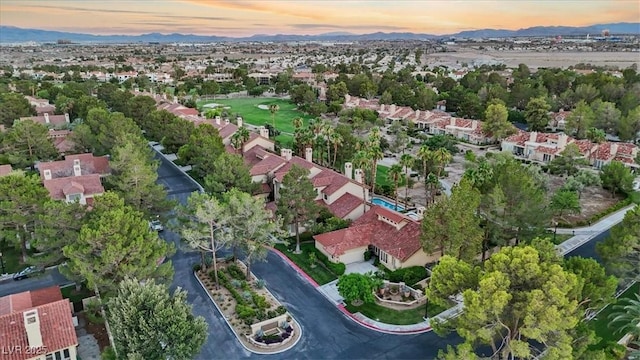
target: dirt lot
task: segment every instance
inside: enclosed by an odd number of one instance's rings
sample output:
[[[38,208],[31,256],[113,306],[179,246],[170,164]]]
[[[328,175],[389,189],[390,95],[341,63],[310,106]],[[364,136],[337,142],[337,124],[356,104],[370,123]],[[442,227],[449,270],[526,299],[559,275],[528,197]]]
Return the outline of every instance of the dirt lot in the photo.
[[[582,220],[586,220],[610,207],[621,200],[621,198],[617,197],[612,198],[610,193],[600,187],[589,187],[584,189],[581,195],[580,200],[582,211],[579,215],[564,215],[562,220],[568,223],[575,223]],[[564,184],[565,180],[564,178],[556,176],[550,176],[549,185],[549,194],[553,193]]]
[[[556,52],[516,51],[486,51],[470,49],[468,47],[456,49],[454,45],[451,49],[459,52],[437,53],[427,55],[427,64],[432,65],[442,65],[453,66],[457,64],[466,63],[470,64],[476,61],[483,62],[490,62],[494,61],[503,63],[510,68],[517,67],[521,62],[532,68],[547,67],[558,67],[563,68],[580,63],[587,63],[600,66],[616,66],[622,68],[626,68],[634,64],[640,65],[640,54],[636,52],[570,52],[560,51]]]

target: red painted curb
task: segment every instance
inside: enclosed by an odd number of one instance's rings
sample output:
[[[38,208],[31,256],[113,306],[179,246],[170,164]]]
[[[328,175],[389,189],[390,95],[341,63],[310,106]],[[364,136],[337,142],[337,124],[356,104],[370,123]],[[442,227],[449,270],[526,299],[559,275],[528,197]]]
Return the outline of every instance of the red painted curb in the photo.
[[[291,266],[301,275],[315,287],[319,287],[319,284],[304,271],[296,264],[284,254],[282,252],[275,248],[271,247],[270,249],[273,251],[277,254]]]

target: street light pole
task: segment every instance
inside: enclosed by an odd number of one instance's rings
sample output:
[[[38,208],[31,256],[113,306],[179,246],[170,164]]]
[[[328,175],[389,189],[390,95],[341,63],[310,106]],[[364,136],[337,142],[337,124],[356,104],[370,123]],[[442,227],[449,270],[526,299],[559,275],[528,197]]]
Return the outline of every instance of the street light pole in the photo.
[[[554,234],[553,241],[555,244],[556,240],[557,230],[558,226],[558,222],[556,221],[554,221]]]

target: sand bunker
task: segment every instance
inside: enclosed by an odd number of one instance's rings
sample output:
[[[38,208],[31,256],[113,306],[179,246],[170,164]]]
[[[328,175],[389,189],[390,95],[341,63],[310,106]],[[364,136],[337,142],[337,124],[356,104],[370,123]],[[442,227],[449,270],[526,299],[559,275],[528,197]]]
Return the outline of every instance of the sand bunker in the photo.
[[[264,110],[269,110],[269,106],[267,105],[261,104],[256,106],[259,107],[257,108]]]

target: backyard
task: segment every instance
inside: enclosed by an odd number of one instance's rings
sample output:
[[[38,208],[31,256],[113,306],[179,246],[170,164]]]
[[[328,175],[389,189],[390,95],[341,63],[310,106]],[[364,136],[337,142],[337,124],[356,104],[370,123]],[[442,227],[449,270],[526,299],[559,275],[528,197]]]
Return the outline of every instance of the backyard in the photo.
[[[246,123],[257,126],[261,126],[272,123],[272,115],[269,109],[270,105],[274,104],[279,106],[279,110],[275,114],[275,128],[283,133],[275,138],[284,144],[291,142],[293,133],[295,129],[293,125],[293,119],[298,117],[303,119],[304,126],[308,125],[309,121],[312,117],[298,110],[295,105],[286,100],[269,98],[240,98],[238,99],[218,99],[198,102],[199,109],[202,110],[204,105],[214,103],[230,107],[229,111],[230,115],[241,115]]]
[[[590,322],[593,326],[595,328],[596,334],[600,339],[599,343],[592,346],[592,350],[596,350],[606,348],[610,342],[616,342],[622,338],[624,334],[612,330],[609,326],[610,321],[609,316],[614,310],[613,305],[608,305],[592,320]],[[636,283],[619,296],[617,300],[628,298],[632,298],[640,291],[640,283]]]

